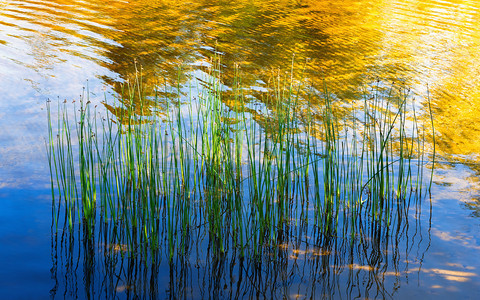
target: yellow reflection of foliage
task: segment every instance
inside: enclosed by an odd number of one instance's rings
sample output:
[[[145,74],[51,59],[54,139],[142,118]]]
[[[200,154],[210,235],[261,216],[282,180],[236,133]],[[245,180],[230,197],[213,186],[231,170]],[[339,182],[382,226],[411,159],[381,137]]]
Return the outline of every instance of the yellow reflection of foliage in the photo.
[[[473,277],[478,277],[478,273],[462,271],[445,269],[435,268],[428,269],[422,268],[421,271],[428,274],[438,275],[449,281],[461,282],[465,282],[469,281],[473,279]],[[370,272],[378,272],[379,270],[378,268],[367,265],[351,264],[347,266],[350,270],[360,270]],[[381,272],[381,276],[399,276],[400,274],[399,272],[391,271],[387,271],[385,272]],[[418,272],[418,270],[410,270],[405,273],[413,273]],[[435,285],[431,288],[444,288],[440,285]],[[473,268],[467,268],[470,270]]]
[[[472,277],[476,277],[479,276],[475,273],[471,272],[458,271],[452,270],[433,268],[431,269],[423,269],[421,270],[425,273],[431,273],[442,276],[444,278],[449,281],[464,282],[466,282],[472,280]]]
[[[476,267],[470,266],[465,266],[465,267],[462,265],[458,263],[446,263],[447,266],[458,268],[464,268],[470,270],[474,270],[475,268]]]
[[[116,292],[119,293],[127,291],[127,290],[131,290],[132,288],[132,286],[128,285],[118,285],[115,289]]]
[[[317,248],[319,249],[310,249],[306,250],[300,249],[293,249],[293,256],[295,257],[299,255],[304,255],[321,256],[327,256],[331,254],[332,252],[329,250],[325,250],[321,248]]]
[[[31,53],[36,61],[25,66],[38,70],[51,69],[56,65],[73,57],[81,62],[93,61],[111,72],[103,77],[104,81],[120,94],[120,89],[114,82],[136,77],[137,71],[134,61],[141,67],[146,90],[153,91],[153,86],[173,86],[187,82],[188,78],[179,76],[179,66],[190,66],[194,69],[205,70],[205,63],[216,53],[222,57],[222,82],[230,88],[233,84],[235,62],[242,68],[242,84],[247,87],[258,86],[257,79],[267,83],[274,69],[289,70],[293,59],[298,65],[294,78],[306,78],[320,92],[325,81],[336,99],[347,103],[361,98],[365,84],[372,83],[377,76],[383,81],[384,89],[392,81],[401,82],[421,95],[420,106],[425,98],[427,84],[430,84],[430,92],[434,110],[438,144],[437,151],[444,156],[464,157],[468,160],[479,160],[474,155],[480,154],[480,87],[477,83],[480,73],[480,9],[466,0],[394,0],[388,1],[366,0],[299,0],[295,1],[277,0],[201,0],[192,2],[159,0],[115,1],[28,0],[11,2],[0,12],[1,26],[13,28],[19,34],[0,39],[0,44],[8,46],[16,38],[30,40],[26,53]],[[321,109],[318,99],[307,99],[313,109]]]
[[[113,250],[116,252],[126,252],[128,249],[126,244],[114,244],[112,245],[111,245]]]
[[[361,270],[371,272],[376,272],[380,270],[378,268],[367,265],[350,264],[348,267],[351,270]],[[399,274],[398,272],[390,271],[381,271],[381,275],[384,276],[399,276]]]
[[[398,0],[385,2],[384,15],[390,15],[384,26],[386,32],[384,49],[385,53],[384,66],[396,64],[404,75],[408,86],[412,87],[418,92],[425,94],[427,83],[430,87],[430,93],[433,104],[437,137],[437,153],[443,156],[453,156],[457,159],[478,161],[480,150],[480,115],[477,110],[480,105],[480,86],[476,83],[480,74],[480,22],[480,8],[471,6],[467,0],[431,1]]]

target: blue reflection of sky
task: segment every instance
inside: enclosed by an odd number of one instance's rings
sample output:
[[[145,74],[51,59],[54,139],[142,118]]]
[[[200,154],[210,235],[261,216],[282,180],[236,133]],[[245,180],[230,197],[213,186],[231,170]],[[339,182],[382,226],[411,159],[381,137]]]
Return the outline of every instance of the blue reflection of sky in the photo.
[[[1,299],[30,299],[42,297],[48,297],[48,289],[53,285],[50,274],[50,269],[52,265],[51,257],[50,238],[51,213],[50,205],[51,201],[47,196],[49,190],[0,189],[0,201],[1,205],[0,214],[0,283]],[[44,291],[43,295],[38,293]]]

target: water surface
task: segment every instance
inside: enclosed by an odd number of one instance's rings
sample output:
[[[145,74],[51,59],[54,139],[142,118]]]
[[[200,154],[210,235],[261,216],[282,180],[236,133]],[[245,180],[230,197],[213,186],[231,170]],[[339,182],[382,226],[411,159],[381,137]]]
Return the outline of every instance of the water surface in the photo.
[[[120,92],[120,83],[132,78],[140,67],[147,86],[174,86],[178,80],[186,82],[177,69],[203,70],[215,54],[221,56],[224,85],[233,86],[234,63],[240,67],[244,86],[253,88],[251,95],[261,102],[261,92],[272,78],[272,72],[288,72],[294,60],[295,77],[305,77],[311,85],[322,88],[324,81],[338,103],[350,104],[361,98],[363,90],[377,83],[388,89],[392,84],[409,87],[417,100],[419,112],[426,111],[426,100],[429,95],[434,113],[438,159],[431,198],[423,201],[419,218],[414,216],[404,237],[398,238],[403,256],[382,262],[376,266],[385,267],[382,277],[372,268],[372,260],[351,264],[341,259],[340,267],[348,270],[331,277],[342,284],[302,275],[298,268],[292,267],[293,280],[273,295],[319,295],[377,297],[429,296],[433,298],[458,296],[474,298],[480,291],[478,280],[480,264],[475,258],[479,248],[479,193],[477,160],[480,152],[479,119],[480,90],[476,80],[480,74],[480,5],[475,1],[400,1],[199,1],[189,2],[167,1],[94,1],[0,1],[0,160],[0,201],[2,205],[0,226],[1,256],[0,287],[14,297],[29,297],[28,291],[18,288],[26,284],[38,295],[47,297],[58,281],[57,296],[68,295],[67,291],[78,290],[81,297],[87,292],[83,271],[78,271],[77,279],[53,280],[51,271],[68,272],[68,268],[53,265],[51,252],[49,175],[44,146],[46,131],[45,101],[49,99],[75,101],[87,86],[90,98],[95,104]],[[185,267],[194,282],[188,290],[190,297],[203,296],[200,281],[209,281],[211,268],[205,262],[200,264],[203,276]],[[176,270],[167,270],[173,277],[166,279],[159,275],[157,294],[161,297],[174,294]],[[346,273],[367,278],[357,290],[345,289]],[[243,280],[237,290],[248,292],[241,297],[255,296]],[[119,284],[115,290],[121,296],[129,295],[127,285]],[[333,275],[337,263],[324,262]],[[225,275],[220,283],[230,285],[235,281]],[[278,285],[264,281],[266,291]],[[210,286],[212,293],[223,287],[219,284]],[[105,272],[100,267],[96,278],[101,278]],[[308,265],[309,255],[304,264],[307,270],[315,269]],[[227,261],[238,272],[238,264]],[[313,101],[302,105],[321,106]],[[279,270],[267,265],[266,270]],[[274,271],[264,272],[266,278]],[[369,256],[355,255],[356,259]]]

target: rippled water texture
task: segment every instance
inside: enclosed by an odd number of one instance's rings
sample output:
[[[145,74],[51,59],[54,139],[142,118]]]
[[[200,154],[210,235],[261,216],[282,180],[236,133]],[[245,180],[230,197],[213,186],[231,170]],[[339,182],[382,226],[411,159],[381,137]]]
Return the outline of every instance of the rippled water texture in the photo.
[[[370,285],[380,284],[386,293],[376,297],[419,295],[432,297],[460,295],[474,299],[479,294],[480,208],[479,166],[480,136],[480,2],[473,0],[383,0],[227,1],[203,0],[190,2],[146,0],[128,1],[18,1],[0,0],[0,204],[0,290],[7,289],[12,297],[39,295],[46,297],[55,284],[51,278],[50,225],[50,181],[44,145],[46,134],[45,100],[49,99],[74,100],[87,88],[92,102],[98,104],[105,98],[120,93],[120,83],[132,78],[140,67],[147,87],[170,86],[188,80],[180,75],[179,66],[189,71],[202,70],[214,55],[221,56],[224,85],[232,87],[235,63],[240,67],[244,86],[251,87],[252,98],[261,92],[275,70],[289,71],[293,61],[295,78],[305,78],[311,85],[322,88],[324,81],[335,99],[347,106],[362,98],[363,91],[374,84],[386,89],[393,85],[410,87],[422,115],[430,97],[435,121],[438,160],[431,200],[426,199],[420,216],[412,216],[413,224],[400,239],[405,256],[399,266],[385,266],[382,279],[378,280],[378,269],[372,269],[368,259],[361,265],[342,261],[343,266],[374,280],[368,281]],[[355,297],[355,292],[344,292],[342,285],[328,284],[324,290],[335,295]],[[298,286],[307,286],[318,277],[305,275],[295,279]],[[427,149],[432,150],[432,140],[427,136]],[[22,290],[24,286],[32,287],[32,294]],[[289,291],[279,295],[295,296],[295,292]],[[119,294],[129,289],[120,285]],[[342,276],[340,282],[352,282]],[[167,286],[168,278],[159,281]],[[313,101],[309,105],[314,107],[320,104]],[[316,270],[312,265],[304,270]]]

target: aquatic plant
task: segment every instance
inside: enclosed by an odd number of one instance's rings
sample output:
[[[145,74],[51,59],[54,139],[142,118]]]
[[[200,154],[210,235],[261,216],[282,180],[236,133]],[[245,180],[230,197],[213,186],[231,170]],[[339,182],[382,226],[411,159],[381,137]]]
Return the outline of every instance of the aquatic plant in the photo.
[[[312,89],[323,104],[320,108],[306,107],[301,102],[299,90],[303,83],[277,74],[272,80],[272,87],[259,102],[264,104],[258,108],[245,96],[238,73],[230,92],[225,92],[219,67],[213,66],[204,81],[192,81],[188,87],[166,87],[147,98],[140,74],[133,82],[125,84],[119,97],[112,102],[105,100],[103,109],[91,106],[88,89],[77,105],[58,103],[56,122],[52,120],[52,106],[47,102],[49,139],[46,147],[52,179],[53,223],[57,231],[61,210],[64,214],[63,232],[72,231],[78,224],[89,238],[100,236],[110,252],[119,252],[130,257],[141,255],[155,260],[164,251],[170,262],[177,256],[188,256],[193,239],[220,256],[229,251],[240,257],[259,257],[269,252],[276,259],[281,248],[295,240],[307,238],[314,240],[343,236],[352,240],[364,236],[362,232],[370,227],[388,227],[407,217],[410,201],[418,201],[428,188],[424,174],[424,165],[429,158],[425,150],[425,131],[407,90],[392,88],[388,94],[368,90],[357,108],[352,108],[349,118],[337,117],[338,103],[325,87],[322,92]]]

